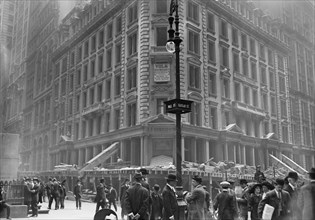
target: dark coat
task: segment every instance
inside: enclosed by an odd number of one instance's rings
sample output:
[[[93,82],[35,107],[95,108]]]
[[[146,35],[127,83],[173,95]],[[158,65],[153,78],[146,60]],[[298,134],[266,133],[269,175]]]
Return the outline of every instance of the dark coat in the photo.
[[[61,198],[65,198],[66,196],[66,189],[65,185],[61,184],[59,187],[60,196]]]
[[[149,218],[149,213],[148,215],[149,207],[149,193],[147,189],[143,187],[140,183],[137,183],[132,186],[126,191],[125,200],[125,202],[126,214],[133,213],[134,215],[139,214],[140,216],[139,220],[148,220]]]
[[[34,203],[38,203],[39,199],[39,194],[40,186],[39,184],[35,184],[32,189],[31,196],[31,201]]]
[[[169,218],[170,217],[174,215],[175,219],[177,219],[178,206],[175,192],[167,185],[166,184],[162,191],[163,207],[164,207],[163,212],[163,219],[168,220]]]
[[[151,193],[152,209],[150,215],[150,219],[153,220],[155,220],[159,218],[157,217],[162,217],[163,203],[163,201],[161,195],[155,192],[153,192]]]
[[[24,202],[31,202],[32,198],[31,197],[31,186],[30,184],[26,184],[25,182],[24,187]]]
[[[105,184],[104,186],[101,182],[97,187],[97,193],[95,198],[95,202],[106,201],[105,186]]]
[[[249,210],[251,213],[251,219],[254,220],[258,220],[260,219],[258,213],[258,207],[259,203],[262,199],[262,195],[251,194],[251,195],[248,201]]]
[[[111,188],[110,190],[109,188],[108,199],[110,201],[115,201],[117,197],[117,192],[115,188]]]
[[[75,197],[80,198],[82,197],[82,186],[80,185],[76,185],[74,188],[74,192],[73,192]]]
[[[51,187],[51,194],[56,197],[60,197],[60,187],[58,181],[54,181]]]
[[[265,198],[261,200],[258,206],[258,214],[261,219],[263,212],[265,204],[269,204],[271,206],[275,208],[275,209],[272,216],[272,220],[277,220],[279,215],[279,210],[280,200],[277,195],[274,188],[274,190],[270,191],[266,194]],[[290,200],[290,196],[288,192],[282,190],[282,211],[281,216],[287,216],[289,211]]]
[[[188,203],[188,220],[204,220],[205,218],[206,195],[205,190],[204,190],[202,185],[197,185],[193,190],[190,196],[187,197],[186,200]]]
[[[298,194],[299,194],[299,190],[297,189],[294,190],[289,184],[286,184],[283,188],[283,190],[287,191],[290,195],[291,198],[290,203],[290,211],[291,211],[290,215],[295,219],[299,219],[301,215],[301,212],[297,204]]]
[[[315,181],[314,181],[302,187],[298,196],[297,204],[301,211],[302,215],[301,214],[301,219],[306,220],[314,220],[315,218]]]
[[[235,200],[234,196],[229,194],[227,191],[225,191],[220,193],[215,197],[213,206],[214,210],[218,210],[218,220],[234,220],[234,216],[235,218],[237,216],[237,212]]]

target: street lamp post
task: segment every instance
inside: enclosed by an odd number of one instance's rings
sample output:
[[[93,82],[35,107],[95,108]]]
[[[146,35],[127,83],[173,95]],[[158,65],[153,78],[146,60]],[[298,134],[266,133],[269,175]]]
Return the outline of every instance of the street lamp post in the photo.
[[[179,211],[178,212],[178,220],[186,219],[184,212],[186,204],[183,198],[182,173],[182,166],[181,133],[181,114],[187,113],[191,111],[191,107],[192,101],[180,99],[180,59],[179,61],[180,44],[182,41],[179,36],[179,25],[178,4],[178,0],[172,0],[170,6],[170,15],[168,19],[169,21],[170,27],[168,31],[169,37],[166,47],[167,50],[172,53],[175,53],[175,66],[176,64],[175,80],[176,90],[175,95],[176,95],[175,99],[171,100],[165,102],[166,106],[166,113],[172,113],[176,115],[176,172],[178,181],[176,186],[177,194],[177,199]],[[173,23],[175,23],[175,31],[173,28]],[[173,14],[175,11],[175,20]]]

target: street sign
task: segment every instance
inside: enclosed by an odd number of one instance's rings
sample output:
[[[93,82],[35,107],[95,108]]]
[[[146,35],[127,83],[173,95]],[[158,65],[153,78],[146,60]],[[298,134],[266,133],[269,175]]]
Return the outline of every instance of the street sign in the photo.
[[[193,102],[194,101],[179,99],[171,99],[173,100],[166,101],[164,102],[166,106],[166,112],[169,113],[177,114],[178,113],[183,114],[191,112],[191,105]]]

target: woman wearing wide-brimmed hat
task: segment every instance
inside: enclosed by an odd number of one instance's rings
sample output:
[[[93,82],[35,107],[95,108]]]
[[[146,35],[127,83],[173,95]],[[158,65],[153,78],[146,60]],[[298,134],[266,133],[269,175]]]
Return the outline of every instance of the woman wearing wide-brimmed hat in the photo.
[[[258,183],[254,185],[253,185],[249,191],[250,196],[248,201],[249,209],[251,220],[258,220],[260,219],[258,215],[258,205],[262,198],[261,192],[262,186],[262,185]]]

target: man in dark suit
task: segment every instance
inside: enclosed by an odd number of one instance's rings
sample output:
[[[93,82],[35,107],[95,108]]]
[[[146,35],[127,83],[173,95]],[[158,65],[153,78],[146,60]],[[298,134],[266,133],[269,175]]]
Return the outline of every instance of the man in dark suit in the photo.
[[[29,211],[31,206],[31,196],[32,188],[31,179],[29,178],[25,178],[24,181],[24,205],[28,206],[27,207],[28,212]]]
[[[234,196],[229,193],[230,183],[226,181],[224,181],[220,183],[221,188],[222,186],[222,190],[215,198],[213,207],[215,211],[218,211],[218,220],[234,220],[235,217],[237,217],[237,212],[235,200]]]
[[[134,185],[133,185],[128,189],[127,190],[125,196],[125,206],[127,214],[130,220],[148,220],[149,218],[149,191],[141,185],[142,176],[139,172],[134,175],[134,181],[135,179]]]
[[[66,188],[65,183],[66,185],[66,180],[63,180],[59,186],[60,198],[60,209],[64,209],[64,202],[66,195]]]
[[[49,200],[48,210],[49,209],[51,209],[51,206],[54,199],[55,202],[55,210],[59,209],[59,200],[60,196],[59,187],[59,183],[56,178],[53,178],[51,186],[51,196]]]
[[[75,197],[76,203],[76,209],[79,209],[77,208],[81,209],[81,204],[82,190],[82,186],[80,180],[77,180],[77,183],[75,187],[74,188],[73,193]]]
[[[164,209],[163,212],[163,220],[171,220],[178,219],[178,213],[177,215],[178,210],[178,206],[176,196],[176,192],[175,187],[177,182],[177,178],[176,175],[172,174],[169,174],[166,179],[167,182],[162,192],[163,204]]]
[[[272,220],[284,220],[288,218],[288,214],[290,211],[290,196],[288,192],[282,190],[284,185],[284,181],[285,180],[277,178],[275,184],[275,189],[267,193],[264,199],[261,200],[258,206],[258,213],[259,217],[262,217],[263,211],[266,204],[270,205],[270,206],[274,207],[274,210],[272,216]]]
[[[117,193],[116,189],[112,187],[112,184],[109,184],[109,189],[108,198],[109,202],[109,206],[110,210],[111,208],[112,203],[116,212],[117,212],[117,208],[116,203]]]
[[[298,196],[297,204],[300,209],[302,214],[300,217],[300,219],[307,220],[314,220],[315,218],[315,172],[315,168],[311,168],[310,173],[309,171],[310,183],[302,187]]]
[[[120,190],[120,195],[121,211],[121,219],[124,220],[124,216],[129,213],[126,213],[124,200],[126,192],[129,187],[129,181],[130,183],[129,179],[125,179],[123,184],[121,185]]]
[[[31,203],[32,213],[31,217],[37,217],[38,215],[38,208],[39,194],[38,196],[40,187],[39,182],[40,181],[36,178],[33,178],[33,186],[31,194]]]
[[[96,212],[98,211],[101,206],[102,209],[105,208],[106,203],[106,199],[105,188],[106,188],[105,184],[105,180],[103,178],[99,180],[101,181],[100,182],[98,186],[97,187],[97,193],[95,199],[96,204],[97,202],[96,208]]]
[[[300,211],[297,205],[298,190],[300,190],[297,187],[298,174],[295,172],[291,172],[290,171],[285,179],[287,179],[287,184],[284,185],[283,190],[287,191],[289,193],[291,198],[290,203],[290,209],[291,213],[289,214],[291,218],[289,219],[294,220],[299,220],[301,215]]]

